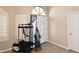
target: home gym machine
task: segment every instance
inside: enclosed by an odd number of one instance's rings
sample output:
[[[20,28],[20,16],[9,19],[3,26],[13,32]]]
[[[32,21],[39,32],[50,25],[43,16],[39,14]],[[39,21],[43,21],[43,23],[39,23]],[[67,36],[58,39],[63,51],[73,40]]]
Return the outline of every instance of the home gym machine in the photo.
[[[26,24],[19,24],[18,27],[18,43],[14,43],[12,47],[12,52],[20,52],[23,53],[21,52],[26,53],[32,52],[32,50],[38,51],[36,50],[41,50],[40,40],[41,36],[38,29],[37,24],[37,15],[31,15],[30,19],[30,23]],[[16,47],[18,48],[13,48]]]

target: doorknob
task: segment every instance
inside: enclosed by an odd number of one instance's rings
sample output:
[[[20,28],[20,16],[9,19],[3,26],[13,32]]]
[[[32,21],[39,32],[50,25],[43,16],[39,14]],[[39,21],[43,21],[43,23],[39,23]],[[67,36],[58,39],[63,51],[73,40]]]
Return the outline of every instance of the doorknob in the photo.
[[[72,35],[72,33],[69,33],[69,35]]]

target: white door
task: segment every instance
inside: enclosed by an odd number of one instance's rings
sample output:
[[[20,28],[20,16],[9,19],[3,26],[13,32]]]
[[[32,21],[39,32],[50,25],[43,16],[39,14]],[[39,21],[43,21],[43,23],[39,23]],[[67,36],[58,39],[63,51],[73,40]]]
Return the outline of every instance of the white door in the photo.
[[[68,18],[69,18],[68,21],[68,31],[69,31],[68,33],[69,35],[68,34],[69,38],[68,36],[69,40],[69,47],[70,49],[75,51],[78,52],[79,52],[79,12],[74,12],[70,14]]]
[[[43,43],[47,41],[48,41],[48,26],[47,17],[45,16],[40,15],[40,17],[38,14],[37,19],[37,26],[41,36],[40,42]]]

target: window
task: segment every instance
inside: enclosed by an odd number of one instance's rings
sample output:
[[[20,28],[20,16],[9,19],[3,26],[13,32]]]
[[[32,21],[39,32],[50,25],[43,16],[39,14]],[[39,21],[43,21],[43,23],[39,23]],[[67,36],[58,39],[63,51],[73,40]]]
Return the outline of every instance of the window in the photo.
[[[9,16],[7,12],[0,8],[0,41],[4,41],[9,39],[9,20],[8,16]]]
[[[8,38],[8,20],[6,16],[4,15],[0,15],[0,41],[7,40]]]
[[[42,7],[34,7],[32,10],[32,14],[35,15],[44,15],[45,16],[46,15],[45,12]]]

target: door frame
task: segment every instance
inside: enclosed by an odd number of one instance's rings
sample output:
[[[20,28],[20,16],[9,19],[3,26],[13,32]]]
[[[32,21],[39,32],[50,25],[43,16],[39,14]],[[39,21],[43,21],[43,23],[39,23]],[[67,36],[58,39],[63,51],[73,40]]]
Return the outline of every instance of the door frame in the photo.
[[[70,30],[69,26],[70,27],[69,23],[70,17],[70,15],[74,14],[79,13],[79,11],[72,11],[74,12],[67,13],[67,33],[68,45],[68,49],[71,50],[70,45],[70,37],[69,32],[70,34],[69,28]]]

